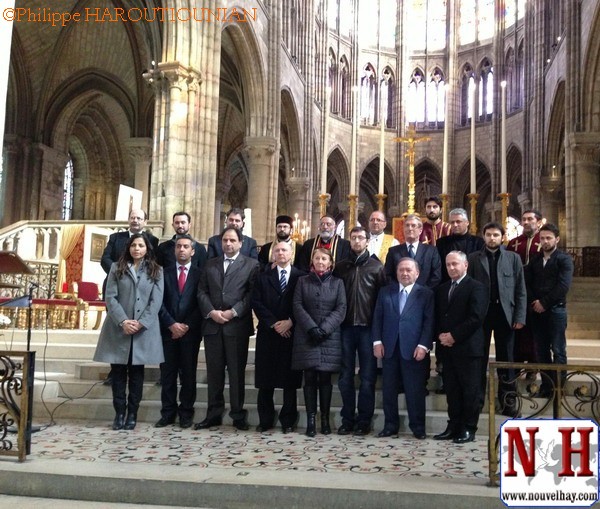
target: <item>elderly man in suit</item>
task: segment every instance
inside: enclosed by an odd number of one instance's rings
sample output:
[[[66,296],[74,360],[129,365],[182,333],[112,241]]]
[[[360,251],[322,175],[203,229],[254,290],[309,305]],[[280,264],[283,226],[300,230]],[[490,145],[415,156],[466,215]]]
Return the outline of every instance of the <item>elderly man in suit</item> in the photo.
[[[466,210],[462,208],[455,208],[449,212],[449,222],[451,226],[451,234],[438,239],[436,244],[442,265],[442,282],[448,281],[449,277],[446,267],[445,262],[447,254],[452,251],[460,251],[468,255],[473,252],[481,250],[484,245],[483,238],[468,233],[469,221]]]
[[[380,291],[373,316],[372,331],[374,356],[382,359],[383,393],[383,401],[385,420],[384,428],[377,436],[382,437],[397,435],[399,427],[398,400],[398,388],[401,382],[404,384],[409,421],[409,426],[415,438],[426,439],[425,422],[425,382],[429,366],[427,354],[432,347],[434,318],[434,295],[432,290],[417,283],[419,272],[419,264],[412,258],[401,258],[398,263],[396,273],[398,282],[389,284]]]
[[[159,316],[165,361],[160,365],[161,375],[161,417],[154,427],[163,427],[174,423],[178,414],[181,428],[188,428],[192,426],[196,396],[196,375],[198,355],[201,339],[202,316],[198,305],[197,292],[201,270],[191,262],[195,253],[194,247],[195,241],[191,236],[184,234],[177,238],[174,249],[176,263],[164,268],[164,290],[163,301]],[[177,407],[177,381],[179,375],[181,386],[179,395],[180,403]]]
[[[385,271],[389,281],[396,281],[396,271],[399,260],[408,257],[415,259],[418,263],[420,268],[417,283],[426,287],[433,289],[441,282],[441,261],[436,248],[419,241],[423,226],[421,219],[417,215],[411,214],[405,217],[403,227],[405,242],[397,246],[390,248],[385,261]]]
[[[483,325],[489,301],[485,285],[467,275],[468,262],[466,253],[452,250],[446,257],[446,268],[450,279],[436,288],[436,355],[442,359],[444,366],[442,376],[446,392],[449,420],[445,431],[433,437],[437,440],[452,440],[460,445],[474,440],[481,408],[481,373],[485,347]]]
[[[259,417],[259,424],[256,429],[259,433],[266,431],[273,427],[276,416],[273,398],[275,388],[283,388],[283,405],[278,415],[283,433],[292,432],[298,418],[297,403],[297,389],[301,387],[302,372],[291,370],[294,319],[293,314],[293,295],[298,278],[304,273],[292,266],[293,250],[288,242],[282,241],[274,244],[272,251],[276,266],[261,273],[257,280],[252,299],[252,306],[259,321],[257,331],[255,365],[255,385],[258,389],[257,406]]]
[[[484,323],[485,347],[482,368],[482,393],[481,402],[483,406],[485,398],[487,363],[489,356],[491,337],[493,331],[495,346],[495,357],[497,361],[514,362],[514,331],[522,328],[526,319],[526,291],[523,268],[520,257],[515,253],[502,249],[502,241],[505,231],[499,223],[490,222],[483,227],[484,249],[468,255],[468,274],[485,285],[489,296],[488,300],[489,304]],[[502,414],[513,417],[518,416],[519,412],[515,405],[516,401],[515,394],[516,389],[514,370],[498,369],[498,396]]]
[[[112,263],[117,262],[125,249],[131,235],[142,232],[146,235],[149,240],[152,247],[155,251],[158,246],[158,239],[149,232],[143,232],[147,222],[147,216],[144,210],[138,209],[132,209],[129,215],[129,229],[126,231],[117,232],[110,235],[108,242],[101,258],[101,265],[105,273],[109,273]]]
[[[226,228],[232,227],[242,232],[245,225],[245,217],[244,210],[240,208],[232,208],[227,212],[226,221]],[[242,244],[240,250],[241,254],[254,259],[258,259],[258,249],[256,240],[252,238],[242,234]],[[221,235],[216,235],[208,239],[208,259],[223,257],[223,251],[221,241]]]
[[[329,250],[332,254],[334,265],[342,260],[349,258],[351,250],[349,241],[342,238],[336,232],[336,221],[332,216],[326,215],[321,217],[318,230],[319,234],[315,237],[308,240],[302,245],[296,266],[306,273],[310,271],[313,253],[316,248],[323,248]]]
[[[204,429],[221,424],[224,410],[224,400],[225,368],[229,375],[230,409],[229,413],[235,427],[240,430],[248,430],[247,411],[243,409],[245,394],[245,371],[248,353],[249,337],[254,331],[251,309],[251,298],[259,268],[259,262],[240,253],[243,240],[241,230],[232,226],[224,229],[221,236],[223,256],[208,260],[201,275],[198,290],[198,298],[202,315],[205,319],[202,328],[205,344],[208,387],[208,405],[206,419],[196,424],[195,429]]]

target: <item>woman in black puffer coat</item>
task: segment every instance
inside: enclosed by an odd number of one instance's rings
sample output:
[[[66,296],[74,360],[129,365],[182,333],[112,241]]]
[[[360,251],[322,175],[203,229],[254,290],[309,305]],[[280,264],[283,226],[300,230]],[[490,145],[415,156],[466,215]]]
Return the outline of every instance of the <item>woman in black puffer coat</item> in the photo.
[[[340,326],[346,315],[346,298],[343,281],[332,275],[333,259],[330,250],[318,248],[313,252],[310,274],[299,279],[295,289],[293,306],[296,325],[294,336],[292,359],[292,369],[304,371],[304,395],[307,414],[307,424],[306,435],[314,437],[316,433],[317,391],[319,394],[321,417],[321,433],[331,434],[329,419],[332,391],[331,373],[340,372],[342,351]]]

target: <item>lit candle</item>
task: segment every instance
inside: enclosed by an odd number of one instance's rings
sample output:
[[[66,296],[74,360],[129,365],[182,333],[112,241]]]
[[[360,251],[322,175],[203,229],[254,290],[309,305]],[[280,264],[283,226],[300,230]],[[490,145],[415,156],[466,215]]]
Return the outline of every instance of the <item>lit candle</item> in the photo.
[[[445,84],[445,92],[444,99],[445,97],[444,114],[444,126],[443,149],[442,183],[442,193],[447,195],[448,191],[448,156],[449,134],[450,127],[449,116],[449,84]]]
[[[359,100],[358,96],[359,88],[356,86],[352,88],[353,94],[353,112],[352,135],[351,150],[350,173],[350,182],[349,195],[356,195],[356,180],[357,164],[356,160],[357,144],[358,133],[359,111]]]
[[[471,106],[471,136],[470,169],[470,194],[476,194],[476,172],[475,139],[475,120],[476,114],[475,109],[475,105],[476,87],[474,81],[471,90],[470,98]]]
[[[325,92],[325,97],[322,114],[324,115],[323,140],[322,162],[321,167],[321,194],[327,194],[327,170],[328,148],[329,126],[329,107],[331,91],[331,87],[326,87]]]
[[[385,148],[385,126],[384,105],[382,99],[380,107],[380,151],[379,172],[378,193],[383,196],[384,193],[384,188]]]
[[[501,130],[501,174],[500,179],[501,193],[507,193],[507,171],[506,148],[506,81],[501,81],[501,117],[502,121]]]

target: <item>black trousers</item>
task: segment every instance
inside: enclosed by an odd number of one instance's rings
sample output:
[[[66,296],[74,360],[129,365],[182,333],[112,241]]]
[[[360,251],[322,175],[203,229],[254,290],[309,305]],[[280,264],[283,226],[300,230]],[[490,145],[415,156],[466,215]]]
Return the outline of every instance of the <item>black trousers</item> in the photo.
[[[274,392],[275,388],[259,388],[257,399],[257,408],[259,416],[259,421],[262,426],[269,428],[273,426],[276,416],[274,401]],[[293,427],[298,417],[297,404],[297,389],[294,387],[285,387],[283,390],[283,403],[278,417],[280,424],[284,427]]]
[[[161,375],[161,417],[170,420],[179,415],[180,419],[192,419],[194,415],[194,406],[196,398],[197,367],[200,338],[185,337],[175,340],[169,338],[163,339],[163,346],[165,361],[160,365]],[[178,377],[181,385],[179,392],[179,408],[177,404],[177,388]]]
[[[487,369],[489,358],[490,346],[492,333],[494,334],[495,348],[495,360],[503,362],[514,362],[514,349],[515,335],[511,324],[508,323],[501,305],[498,303],[490,303],[483,327],[485,338],[485,351],[482,366],[482,378],[481,385],[482,389],[481,400],[481,405],[483,406],[486,394],[487,376]],[[515,376],[515,371],[512,369],[498,369],[498,398],[502,407],[506,406],[509,402],[505,400],[507,395],[516,391]],[[513,379],[513,383],[508,381]]]
[[[132,365],[132,348],[130,348],[130,354],[127,364],[111,364],[113,383],[112,381],[113,404],[114,408],[117,414],[124,414],[125,412],[136,415],[142,398],[144,378],[144,365]]]
[[[449,421],[448,426],[451,430],[459,432],[466,430],[476,432],[481,406],[481,366],[484,360],[480,357],[461,357],[457,355],[443,357],[444,368],[442,376],[447,398]]]

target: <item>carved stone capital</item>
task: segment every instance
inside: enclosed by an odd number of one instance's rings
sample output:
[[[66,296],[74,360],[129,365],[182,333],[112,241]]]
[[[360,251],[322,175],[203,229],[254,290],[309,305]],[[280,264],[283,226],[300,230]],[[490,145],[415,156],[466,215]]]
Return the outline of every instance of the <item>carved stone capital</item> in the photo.
[[[197,90],[203,80],[202,73],[198,70],[190,66],[185,66],[177,61],[172,62],[161,62],[154,68],[148,72],[144,73],[143,77],[148,83],[154,87],[159,87],[166,84],[170,88],[178,88],[181,90]]]
[[[571,150],[573,156],[573,160],[575,163],[579,162],[591,164],[597,164],[600,159],[600,133],[582,132],[584,133],[569,133],[567,136],[567,148]]]
[[[285,180],[286,188],[289,193],[296,194],[304,195],[310,188],[310,181],[308,177],[290,177]]]
[[[278,142],[276,138],[270,137],[246,137],[244,140],[244,150],[252,163],[268,163],[278,148]]]
[[[127,149],[127,153],[134,163],[143,162],[150,164],[152,156],[152,138],[130,138],[124,142]]]
[[[546,194],[555,195],[559,193],[564,187],[564,181],[563,177],[559,176],[546,176],[542,177],[540,183],[541,183],[540,190]]]

